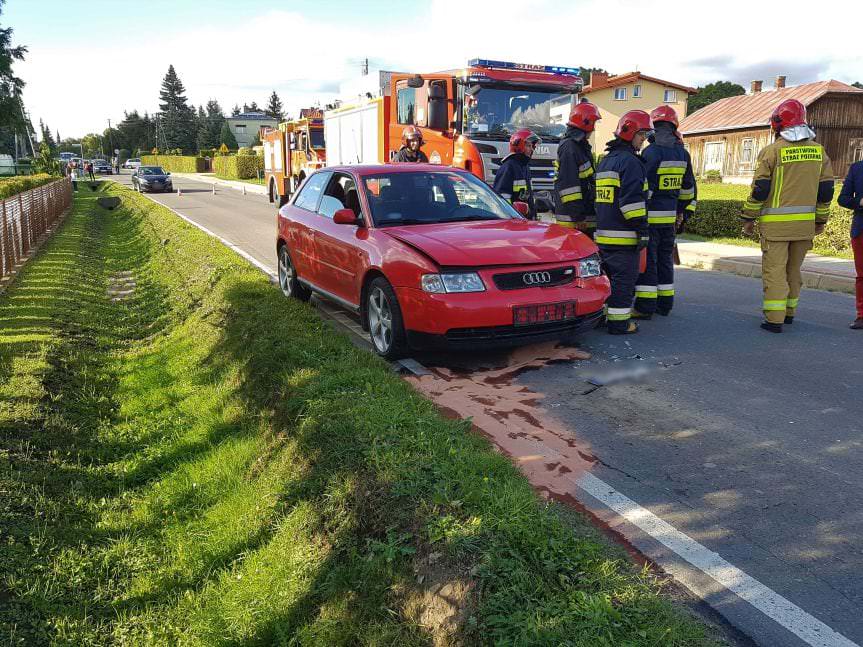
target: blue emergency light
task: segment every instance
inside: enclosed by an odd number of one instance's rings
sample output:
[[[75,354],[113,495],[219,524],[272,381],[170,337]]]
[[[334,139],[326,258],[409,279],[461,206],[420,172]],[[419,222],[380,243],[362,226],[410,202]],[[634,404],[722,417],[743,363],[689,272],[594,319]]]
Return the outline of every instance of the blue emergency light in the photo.
[[[552,66],[525,64],[511,62],[497,61],[476,58],[469,61],[468,66],[473,67],[496,69],[502,69],[563,74],[580,75],[580,68]]]

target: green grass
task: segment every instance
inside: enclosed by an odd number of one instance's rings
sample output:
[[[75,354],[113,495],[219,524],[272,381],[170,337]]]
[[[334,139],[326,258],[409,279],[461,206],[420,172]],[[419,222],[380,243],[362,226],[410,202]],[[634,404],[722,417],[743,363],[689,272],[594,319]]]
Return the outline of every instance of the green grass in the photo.
[[[581,522],[570,523],[538,498],[515,468],[470,430],[470,422],[447,420],[376,357],[359,350],[323,323],[311,307],[285,299],[260,273],[224,247],[144,197],[111,183],[101,190],[123,197],[123,207],[110,213],[95,206],[96,193],[81,191],[65,224],[0,301],[0,636],[9,645],[409,645],[456,644],[623,646],[715,645],[704,626],[663,597],[661,582]],[[454,636],[430,614],[430,585],[447,583],[463,588]],[[112,276],[131,271],[138,285],[130,299],[114,303],[105,295]]]

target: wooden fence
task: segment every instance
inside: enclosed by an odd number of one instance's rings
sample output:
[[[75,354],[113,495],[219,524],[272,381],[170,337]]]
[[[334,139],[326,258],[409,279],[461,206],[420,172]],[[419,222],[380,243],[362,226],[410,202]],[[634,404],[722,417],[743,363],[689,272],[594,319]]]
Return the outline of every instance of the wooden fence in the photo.
[[[0,206],[0,261],[0,281],[11,275],[17,266],[26,260],[29,254],[43,235],[56,224],[63,213],[72,203],[72,188],[70,178],[63,178],[15,195],[3,200]]]

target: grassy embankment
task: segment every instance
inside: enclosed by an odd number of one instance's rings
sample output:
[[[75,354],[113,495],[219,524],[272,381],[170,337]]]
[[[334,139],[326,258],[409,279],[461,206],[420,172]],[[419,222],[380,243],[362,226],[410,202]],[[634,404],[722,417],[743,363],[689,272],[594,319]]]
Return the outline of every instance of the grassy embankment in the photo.
[[[663,598],[659,582],[585,524],[563,522],[558,512],[541,502],[520,474],[461,421],[447,420],[380,361],[331,331],[309,306],[284,299],[261,274],[218,243],[145,198],[113,184],[106,192],[123,196],[124,207],[109,213],[96,207],[97,193],[79,192],[68,221],[0,301],[0,629],[4,645],[200,644],[408,645],[477,644],[648,646],[710,645],[704,627]]]

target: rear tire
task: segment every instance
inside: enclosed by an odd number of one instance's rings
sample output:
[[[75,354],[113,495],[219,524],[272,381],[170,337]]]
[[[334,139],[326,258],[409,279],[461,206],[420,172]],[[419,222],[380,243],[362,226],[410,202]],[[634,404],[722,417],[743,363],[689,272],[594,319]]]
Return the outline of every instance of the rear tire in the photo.
[[[283,294],[287,297],[296,299],[300,301],[307,302],[311,296],[311,291],[299,282],[287,245],[283,244],[279,249],[278,256],[278,276],[279,286]]]
[[[402,315],[395,292],[389,282],[384,277],[377,277],[371,282],[366,293],[365,312],[372,345],[376,353],[387,360],[395,360],[404,357],[408,350]]]

